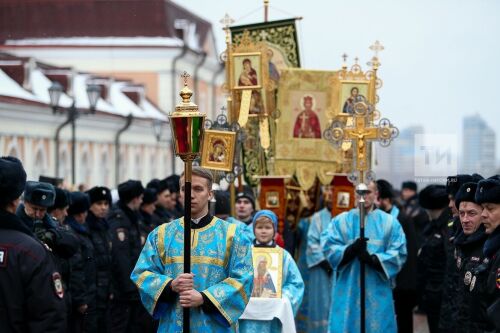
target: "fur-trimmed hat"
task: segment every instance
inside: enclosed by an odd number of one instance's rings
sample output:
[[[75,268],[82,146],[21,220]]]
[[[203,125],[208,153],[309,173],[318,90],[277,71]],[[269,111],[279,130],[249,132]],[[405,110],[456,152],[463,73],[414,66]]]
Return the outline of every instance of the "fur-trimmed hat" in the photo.
[[[496,175],[487,179],[482,180],[478,183],[475,195],[475,199],[476,203],[480,204],[485,203],[493,203],[497,204],[500,203],[500,175]]]
[[[450,195],[454,197],[462,185],[469,182],[477,182],[483,179],[483,177],[478,174],[468,175],[470,174],[459,174],[459,175],[447,177],[446,192]]]
[[[118,185],[118,192],[120,200],[121,201],[125,203],[128,203],[133,199],[140,196],[144,192],[144,188],[142,185],[141,181],[135,180],[129,180],[125,182]]]
[[[61,209],[71,204],[70,192],[66,190],[59,188],[55,187],[55,198],[54,203],[49,209],[49,211],[53,211],[55,209]]]
[[[447,207],[449,203],[448,195],[446,191],[446,187],[443,185],[429,185],[423,189],[419,194],[419,202],[421,206],[425,209],[433,210],[437,209],[441,209]]]
[[[26,173],[20,160],[14,157],[9,156],[7,157],[0,157],[0,207],[4,206],[20,197],[25,188],[26,182]]]
[[[54,205],[56,195],[54,186],[48,183],[33,181],[27,181],[26,184],[24,194],[24,200],[29,203],[39,206],[48,208]]]
[[[402,189],[408,189],[412,190],[416,192],[417,190],[417,183],[413,181],[404,181],[402,184]]]
[[[154,203],[156,202],[158,197],[157,192],[158,191],[154,188],[147,188],[144,190],[142,203],[143,205],[148,204]]]
[[[92,204],[99,201],[107,201],[110,206],[112,202],[112,198],[110,189],[106,187],[95,186],[87,191],[85,192],[89,195],[90,204]]]
[[[71,192],[70,196],[71,198],[71,204],[68,209],[68,215],[74,215],[82,213],[86,211],[90,208],[90,202],[89,198],[87,194],[83,192]]]
[[[394,194],[393,187],[388,181],[383,179],[376,180],[378,192],[381,199],[392,199],[394,198]]]
[[[459,209],[460,203],[463,202],[471,202],[476,203],[475,196],[475,195],[477,188],[478,183],[474,182],[469,182],[462,185],[459,190],[455,195],[455,205],[457,209]]]

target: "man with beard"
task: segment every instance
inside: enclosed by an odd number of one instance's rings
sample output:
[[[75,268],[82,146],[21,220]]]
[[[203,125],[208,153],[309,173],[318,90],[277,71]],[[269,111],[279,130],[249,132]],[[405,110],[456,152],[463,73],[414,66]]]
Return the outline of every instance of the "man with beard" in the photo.
[[[90,201],[90,206],[87,216],[86,221],[90,234],[90,238],[94,247],[94,252],[95,266],[97,278],[96,307],[96,312],[97,332],[108,333],[109,323],[109,315],[108,311],[110,299],[114,296],[111,291],[111,238],[109,235],[109,226],[106,219],[112,200],[110,188],[97,186],[87,191]]]
[[[328,329],[328,319],[331,300],[330,293],[324,290],[331,291],[332,276],[333,270],[327,259],[326,259],[321,246],[320,239],[322,232],[327,229],[332,219],[332,185],[327,185],[322,188],[325,207],[310,217],[310,224],[307,233],[307,238],[306,259],[309,275],[308,298],[312,301],[308,303],[307,315],[308,313],[307,328],[306,332],[315,333],[326,332]]]
[[[406,237],[407,253],[407,259],[401,270],[396,277],[396,285],[393,290],[393,294],[395,305],[395,310],[398,328],[398,332],[413,332],[413,309],[417,304],[416,278],[417,272],[417,244],[415,228],[413,224],[407,217],[402,209],[395,204],[394,197],[394,193],[392,185],[387,181],[383,179],[377,180],[379,209],[391,215],[400,222]]]

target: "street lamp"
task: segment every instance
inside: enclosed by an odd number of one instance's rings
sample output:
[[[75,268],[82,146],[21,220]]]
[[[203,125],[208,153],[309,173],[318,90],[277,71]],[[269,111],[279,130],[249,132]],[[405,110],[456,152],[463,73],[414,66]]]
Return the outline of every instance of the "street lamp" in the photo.
[[[79,111],[76,107],[75,103],[75,99],[73,99],[72,105],[66,109],[59,106],[59,101],[63,91],[63,87],[58,81],[53,81],[51,86],[48,89],[50,100],[50,104],[54,114],[67,112],[67,118],[65,122],[58,126],[55,137],[56,147],[55,151],[56,159],[56,177],[59,176],[59,140],[60,132],[67,124],[71,123],[72,129],[72,138],[71,157],[72,179],[72,184],[76,183],[75,169],[76,147],[76,120],[79,115]],[[88,95],[90,107],[89,111],[82,113],[95,113],[95,107],[100,96],[101,90],[101,86],[94,84],[88,84],[86,89]]]
[[[184,179],[185,183],[184,190],[184,273],[190,273],[191,251],[191,192],[192,162],[200,154],[204,133],[203,127],[206,115],[199,112],[198,106],[190,101],[193,92],[187,86],[187,81],[188,75],[185,71],[182,76],[184,79],[184,87],[181,91],[182,102],[175,107],[175,111],[169,115],[172,132],[172,139],[174,143],[174,148],[175,154],[183,160],[185,165],[184,174]],[[183,308],[183,332],[190,332],[189,307]]]

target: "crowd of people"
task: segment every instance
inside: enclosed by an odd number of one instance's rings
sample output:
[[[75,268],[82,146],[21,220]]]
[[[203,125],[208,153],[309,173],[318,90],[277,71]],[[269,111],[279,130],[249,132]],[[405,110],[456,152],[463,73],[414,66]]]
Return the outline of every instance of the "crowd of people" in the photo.
[[[370,182],[363,203],[366,213],[365,236],[360,238],[360,220],[358,208],[332,217],[332,187],[326,185],[322,190],[322,208],[311,216],[303,217],[297,226],[278,231],[278,218],[272,211],[258,209],[252,188],[238,192],[233,203],[226,191],[214,190],[211,171],[194,166],[191,187],[191,273],[183,272],[184,234],[184,175],[152,180],[144,186],[139,180],[127,180],[113,190],[103,186],[95,186],[85,191],[69,191],[54,185],[47,177],[41,181],[28,181],[21,162],[13,157],[1,157],[0,163],[0,332],[182,332],[182,308],[189,308],[192,332],[280,332],[284,326],[277,318],[251,318],[242,316],[251,298],[266,289],[269,295],[275,296],[277,286],[265,287],[269,282],[265,268],[254,270],[251,251],[257,248],[274,248],[281,253],[282,263],[281,295],[291,306],[298,332],[354,332],[360,330],[360,267],[364,263],[366,280],[366,332],[412,332],[414,312],[426,314],[430,332],[494,332],[500,329],[500,175],[484,179],[478,174],[449,176],[446,185],[430,185],[418,192],[416,182],[404,182],[400,194],[385,180]],[[294,238],[293,246],[285,243]]]

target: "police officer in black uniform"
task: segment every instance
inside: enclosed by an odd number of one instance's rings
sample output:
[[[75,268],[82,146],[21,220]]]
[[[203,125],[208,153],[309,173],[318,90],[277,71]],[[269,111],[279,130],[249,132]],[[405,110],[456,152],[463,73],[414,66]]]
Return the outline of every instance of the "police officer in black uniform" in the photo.
[[[13,157],[1,157],[0,162],[0,333],[19,332],[66,332],[66,310],[63,298],[64,294],[60,275],[56,268],[53,256],[46,246],[36,239],[32,232],[15,213],[19,202],[19,198],[24,189],[26,181],[26,174],[20,161]]]
[[[95,264],[97,272],[97,296],[96,300],[97,318],[97,332],[105,333],[109,331],[109,302],[112,297],[111,290],[111,238],[109,234],[109,226],[106,218],[108,214],[112,202],[111,191],[106,187],[96,186],[87,191],[90,201],[90,206],[86,220],[90,235],[94,248],[94,252]]]
[[[55,197],[54,204],[50,207],[48,207],[48,212],[51,217],[57,221],[60,226],[64,225],[64,221],[67,215],[67,211],[71,202],[70,201],[70,195],[69,191],[55,187]]]
[[[152,188],[146,188],[144,192],[143,199],[140,209],[141,218],[142,222],[141,229],[141,244],[144,245],[146,239],[149,233],[155,228],[163,223],[164,223],[155,213],[157,198],[158,198],[156,189]]]
[[[455,266],[458,273],[457,289],[455,295],[457,307],[457,313],[453,317],[457,319],[456,324],[452,326],[455,332],[465,332],[469,333],[482,332],[484,325],[478,325],[471,320],[471,311],[472,295],[470,291],[470,286],[472,279],[472,271],[480,265],[483,259],[483,247],[487,237],[484,226],[481,223],[482,206],[476,203],[475,198],[475,194],[477,186],[476,182],[464,183],[454,197],[456,207],[459,213],[460,220],[462,227],[461,231],[454,240],[455,250]]]
[[[112,244],[112,278],[113,292],[114,296],[111,302],[110,312],[111,320],[111,331],[116,333],[125,332],[144,332],[142,328],[144,323],[151,319],[140,302],[139,294],[135,286],[130,279],[130,275],[137,261],[142,249],[141,240],[141,221],[139,211],[143,196],[144,189],[140,181],[134,180],[129,180],[118,185],[119,200],[112,208],[109,214],[108,219]]]
[[[97,332],[96,309],[96,297],[97,289],[96,285],[97,281],[96,266],[94,251],[94,246],[91,240],[89,228],[86,223],[87,212],[90,206],[90,202],[87,194],[80,192],[71,192],[71,204],[68,210],[68,215],[65,221],[77,238],[78,240],[78,250],[74,256],[69,259],[71,269],[70,284],[70,288],[72,299],[72,313],[70,323],[70,331],[78,333],[81,332]]]
[[[484,258],[481,264],[472,271],[472,277],[470,288],[473,298],[470,308],[474,310],[471,314],[472,320],[479,323],[484,322],[484,331],[493,332],[500,332],[500,174],[487,179],[481,180],[478,184],[475,196],[476,202],[482,205],[483,209],[481,216],[488,237],[484,245],[483,252]]]
[[[417,280],[417,288],[420,297],[422,297],[420,304],[427,315],[427,319],[430,333],[438,332],[439,326],[440,310],[446,270],[448,240],[447,225],[450,218],[450,213],[448,207],[448,197],[444,185],[429,185],[420,192],[419,197],[420,205],[427,210],[431,220],[424,230],[424,240],[422,246],[419,251],[417,262],[418,275]]]

